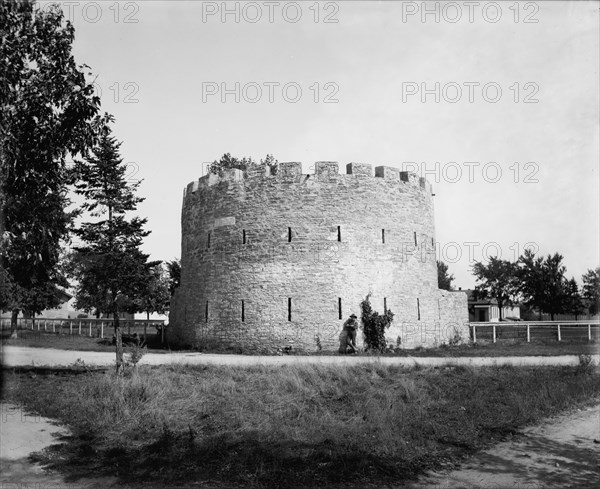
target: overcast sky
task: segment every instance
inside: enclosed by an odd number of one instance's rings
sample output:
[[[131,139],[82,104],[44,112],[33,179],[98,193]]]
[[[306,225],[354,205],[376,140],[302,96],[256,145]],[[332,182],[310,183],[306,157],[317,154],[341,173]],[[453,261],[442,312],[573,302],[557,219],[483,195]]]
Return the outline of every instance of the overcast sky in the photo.
[[[76,62],[90,65],[102,98],[102,109],[116,116],[114,135],[123,142],[121,154],[130,165],[132,179],[144,179],[139,192],[146,200],[138,209],[152,231],[144,246],[154,260],[180,257],[180,214],[183,187],[206,172],[203,164],[217,159],[225,152],[258,160],[270,152],[280,161],[301,161],[307,174],[316,160],[338,161],[343,172],[347,162],[363,162],[415,170],[433,183],[439,257],[448,263],[459,287],[474,285],[469,265],[500,253],[504,259],[516,259],[528,242],[544,254],[563,253],[568,276],[577,277],[600,263],[599,140],[599,2],[523,2],[377,2],[187,2],[179,1],[95,2],[61,2],[76,28],[75,50]]]

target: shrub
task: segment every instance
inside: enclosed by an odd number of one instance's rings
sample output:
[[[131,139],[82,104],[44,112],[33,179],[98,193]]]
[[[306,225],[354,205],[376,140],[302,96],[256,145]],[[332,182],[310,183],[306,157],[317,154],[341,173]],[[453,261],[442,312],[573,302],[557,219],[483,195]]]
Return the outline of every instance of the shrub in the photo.
[[[387,309],[382,315],[372,309],[370,302],[370,292],[361,303],[361,317],[365,346],[366,350],[375,350],[380,352],[384,352],[386,348],[385,329],[389,327],[393,319],[394,315],[391,310]]]
[[[315,339],[316,343],[317,351],[322,351],[322,345],[321,340],[319,334],[315,335]]]
[[[129,363],[135,367],[147,352],[146,346],[142,343],[143,344],[135,344],[129,347],[128,346]]]
[[[456,346],[462,343],[462,336],[460,331],[458,327],[454,326],[453,333],[453,337],[449,338],[448,342],[450,346]]]
[[[577,372],[581,374],[589,374],[593,373],[594,369],[595,369],[593,357],[588,354],[579,354],[579,364],[577,368]]]

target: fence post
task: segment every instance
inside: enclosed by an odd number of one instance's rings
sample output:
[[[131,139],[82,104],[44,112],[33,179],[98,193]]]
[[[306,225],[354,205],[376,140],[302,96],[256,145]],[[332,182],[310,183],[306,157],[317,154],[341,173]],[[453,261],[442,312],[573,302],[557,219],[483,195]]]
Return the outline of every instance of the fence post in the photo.
[[[103,340],[104,336],[104,321],[102,321],[101,326],[101,337]]]
[[[55,321],[52,321],[52,330],[54,334],[56,332]],[[60,327],[59,329],[59,334],[60,332]]]
[[[558,340],[560,343],[561,339],[561,330],[560,323],[558,324],[557,325]]]
[[[72,336],[72,328],[73,330],[72,325],[73,327],[72,321],[69,321],[69,335]]]
[[[591,341],[591,324],[588,323],[588,341]]]
[[[527,342],[530,342],[530,325],[529,322],[526,326],[526,332],[527,338]]]
[[[90,320],[89,325],[89,337],[92,337],[92,324]]]
[[[82,325],[82,321],[80,318],[78,330],[78,334],[81,335]]]
[[[492,326],[493,330],[493,343],[496,343],[496,326],[494,325]]]

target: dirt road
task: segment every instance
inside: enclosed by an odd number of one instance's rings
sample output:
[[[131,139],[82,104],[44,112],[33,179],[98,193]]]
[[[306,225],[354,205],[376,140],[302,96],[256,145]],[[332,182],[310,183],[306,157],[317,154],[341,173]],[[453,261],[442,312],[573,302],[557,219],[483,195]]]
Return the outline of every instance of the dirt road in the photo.
[[[1,402],[0,437],[0,489],[45,488],[85,489],[108,488],[114,483],[116,479],[79,480],[75,482],[68,482],[60,475],[47,473],[40,465],[31,461],[29,457],[32,453],[40,451],[53,444],[59,442],[61,436],[68,434],[68,430],[56,424],[53,420],[30,413],[15,405]]]
[[[418,483],[408,486],[414,489],[429,488],[441,489],[452,488],[503,489],[569,489],[600,488],[600,405],[591,408],[577,411],[548,420],[540,425],[526,429],[512,440],[504,442],[474,456],[458,470],[447,473],[435,473],[423,478]]]
[[[377,362],[388,365],[396,365],[408,367],[421,366],[499,366],[503,365],[524,366],[552,365],[557,366],[577,365],[579,361],[578,355],[495,357],[419,357],[337,356],[305,356],[285,355],[281,356],[235,355],[175,352],[176,353],[147,353],[140,362],[141,365],[187,364],[194,365],[275,365],[298,364],[359,364]],[[109,366],[115,364],[115,352],[78,351],[14,346],[2,346],[2,364],[9,367],[18,366],[70,366],[79,359],[91,366]],[[597,365],[600,360],[600,355],[591,355]]]

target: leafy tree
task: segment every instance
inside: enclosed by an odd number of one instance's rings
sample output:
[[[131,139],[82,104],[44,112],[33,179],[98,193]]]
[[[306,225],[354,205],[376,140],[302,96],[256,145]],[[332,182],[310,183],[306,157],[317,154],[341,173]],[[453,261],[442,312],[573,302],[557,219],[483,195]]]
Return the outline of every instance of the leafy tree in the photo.
[[[565,312],[575,315],[576,319],[578,315],[582,314],[585,310],[583,299],[579,291],[579,287],[575,279],[571,278],[570,280],[565,283],[565,302],[564,304]]]
[[[499,310],[499,319],[503,320],[503,308],[506,306],[511,306],[515,303],[517,291],[516,275],[517,271],[517,267],[516,263],[505,260],[498,259],[497,257],[491,257],[487,266],[480,262],[476,262],[472,268],[472,272],[478,283],[475,288],[477,295],[482,298],[489,297],[496,300]]]
[[[449,291],[453,290],[452,283],[454,279],[454,275],[448,273],[448,266],[442,261],[437,260],[436,263],[437,263],[438,283],[438,288]]]
[[[519,270],[518,275],[521,282],[520,291],[527,305],[550,315],[553,321],[556,314],[565,312],[567,301],[567,282],[564,276],[566,268],[562,263],[563,257],[559,254],[549,255],[545,258],[536,256],[531,250],[525,250],[524,254],[519,258]]]
[[[246,170],[250,164],[254,164],[253,159],[244,157],[240,159],[232,157],[230,153],[225,153],[218,162],[216,159],[209,167],[209,171],[214,174],[223,175],[224,170],[229,169],[235,169]]]
[[[230,153],[225,153],[219,161],[214,161],[209,168],[210,173],[217,174],[222,176],[225,169],[238,169],[245,171],[250,167],[257,164],[249,157],[243,157],[240,159],[232,157]],[[267,154],[264,160],[261,159],[260,164],[261,165],[269,167],[271,174],[276,174],[278,167],[278,161],[271,154]]]
[[[131,183],[126,180],[126,166],[119,154],[120,143],[110,136],[110,130],[107,125],[105,132],[85,162],[77,162],[74,168],[77,178],[75,192],[85,198],[81,208],[95,220],[82,223],[74,232],[84,245],[75,247],[75,258],[78,262],[77,273],[78,285],[76,297],[92,296],[100,307],[107,307],[107,311],[113,316],[116,341],[116,352],[117,374],[123,374],[123,351],[119,312],[136,310],[140,297],[147,290],[146,286],[151,269],[160,262],[147,262],[148,256],[140,250],[143,239],[150,232],[142,230],[147,220],[136,217],[127,220],[127,214],[136,210],[137,204],[145,199],[134,196],[140,182]]]
[[[110,305],[108,293],[103,283],[99,282],[94,274],[87,273],[89,268],[94,265],[94,256],[81,252],[73,252],[68,255],[69,265],[68,275],[77,279],[75,290],[75,300],[74,305],[76,309],[88,312],[93,312],[96,318],[100,318],[102,314],[110,314]]]
[[[77,66],[72,55],[74,28],[64,17],[59,7],[55,5],[43,10],[34,10],[31,1],[1,1],[0,6],[0,128],[0,266],[3,280],[1,306],[3,310],[12,310],[11,336],[16,338],[18,313],[22,310],[36,312],[56,306],[59,288],[68,285],[59,265],[61,241],[67,234],[72,215],[65,210],[68,205],[65,162],[68,156],[84,153],[93,143],[98,126],[96,115],[100,103],[91,83],[87,83],[83,71],[86,65]]]
[[[168,289],[171,297],[175,294],[175,290],[180,286],[181,278],[181,263],[179,259],[175,259],[170,261],[166,263],[168,276]]]
[[[16,320],[14,310],[21,311],[33,317],[38,313],[45,309],[58,307],[63,301],[63,295],[58,287],[52,283],[39,283],[30,288],[21,287],[12,281],[6,270],[0,269],[2,285],[0,287],[1,299],[4,310],[13,310],[12,319]],[[11,337],[16,337],[16,335],[11,334]],[[14,329],[11,333],[16,332]]]
[[[385,329],[389,328],[393,319],[394,315],[391,310],[387,309],[382,315],[372,309],[370,302],[370,294],[361,302],[361,316],[362,326],[365,344],[367,350],[375,350],[380,352],[384,352],[387,345],[385,335]]]
[[[590,269],[582,276],[583,288],[582,295],[590,314],[594,315],[598,313],[600,306],[600,267],[598,267],[594,270]]]
[[[278,160],[275,159],[272,154],[267,154],[264,161],[261,158],[261,164],[266,166],[269,167],[271,175],[275,175],[277,173],[278,169]]]
[[[148,321],[151,313],[155,312],[161,314],[168,312],[170,300],[169,280],[160,262],[149,269],[149,275],[148,275],[145,288],[142,293],[138,303],[138,310],[141,312],[146,312]]]

